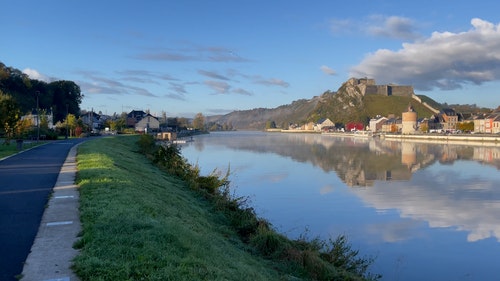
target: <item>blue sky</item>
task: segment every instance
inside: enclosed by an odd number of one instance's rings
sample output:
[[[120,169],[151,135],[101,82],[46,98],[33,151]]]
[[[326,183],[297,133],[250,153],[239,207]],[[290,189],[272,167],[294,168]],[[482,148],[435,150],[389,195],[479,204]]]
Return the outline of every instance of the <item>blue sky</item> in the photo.
[[[32,78],[46,81],[71,80],[80,85],[84,98],[80,108],[110,114],[137,109],[148,110],[159,115],[164,110],[168,116],[191,117],[200,112],[206,115],[224,114],[232,111],[262,107],[271,108],[304,98],[308,99],[329,90],[335,91],[350,77],[372,77],[380,84],[391,83],[414,86],[416,94],[426,94],[439,102],[470,104],[494,108],[500,105],[500,28],[499,3],[494,1],[323,1],[197,0],[170,1],[92,0],[81,1],[55,0],[40,1],[36,0],[12,1],[1,0],[0,35],[0,61],[25,72]]]

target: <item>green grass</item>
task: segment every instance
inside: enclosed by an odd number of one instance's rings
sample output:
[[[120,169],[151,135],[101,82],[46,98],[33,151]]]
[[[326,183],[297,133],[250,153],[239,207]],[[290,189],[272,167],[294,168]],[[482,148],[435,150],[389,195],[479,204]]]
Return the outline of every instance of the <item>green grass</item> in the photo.
[[[7,145],[4,140],[5,139],[0,139],[0,159],[17,153],[20,152],[17,148],[17,145],[15,140],[11,140]],[[45,143],[46,142],[41,142],[37,143],[36,141],[24,141],[23,143],[22,150],[26,150]]]
[[[434,113],[430,110],[410,97],[402,96],[390,96],[372,95],[368,95],[364,97],[365,109],[367,116],[372,117],[377,115],[388,116],[389,114],[393,114],[400,117],[402,116],[402,112],[406,112],[408,109],[408,105],[412,105],[414,109],[417,113],[419,118],[427,117],[428,118]],[[430,102],[432,99],[426,99]]]
[[[87,280],[286,280],[273,268],[270,262],[258,256],[250,254],[248,246],[243,243],[229,225],[227,219],[219,213],[213,211],[213,207],[200,195],[187,188],[186,183],[161,171],[145,157],[137,152],[137,137],[123,136],[119,137],[102,138],[87,142],[79,146],[77,159],[78,163],[77,183],[80,187],[80,211],[83,230],[81,237],[75,246],[82,251],[74,262],[74,269],[82,281]]]
[[[80,214],[83,226],[82,236],[74,246],[82,251],[75,260],[74,269],[82,280],[224,280],[376,280],[381,278],[366,271],[373,261],[372,257],[359,257],[359,251],[352,249],[345,236],[327,241],[302,238],[291,240],[276,232],[266,220],[257,217],[253,208],[247,205],[246,198],[231,197],[228,179],[215,173],[205,176],[199,174],[199,167],[190,165],[182,156],[176,146],[157,146],[150,135],[102,138],[82,144],[78,151],[78,168],[77,183],[80,187]]]

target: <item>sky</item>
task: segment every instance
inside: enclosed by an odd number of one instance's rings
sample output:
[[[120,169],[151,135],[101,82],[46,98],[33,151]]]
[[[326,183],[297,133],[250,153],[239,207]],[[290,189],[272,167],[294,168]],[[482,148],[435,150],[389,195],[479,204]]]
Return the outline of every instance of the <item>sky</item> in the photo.
[[[320,95],[328,90],[335,91],[352,76],[374,78],[378,84],[413,85],[416,95],[426,95],[441,103],[456,104],[475,104],[482,107],[497,108],[500,101],[500,1],[426,1],[361,0],[357,1],[303,0],[181,0],[87,0],[83,1],[53,0],[30,0],[16,1],[0,0],[0,62],[21,70],[32,78],[45,81],[70,80],[78,84],[84,97],[80,109],[111,114],[146,109],[159,116],[163,111],[170,117],[192,117],[198,113],[208,116],[256,108],[271,108]]]

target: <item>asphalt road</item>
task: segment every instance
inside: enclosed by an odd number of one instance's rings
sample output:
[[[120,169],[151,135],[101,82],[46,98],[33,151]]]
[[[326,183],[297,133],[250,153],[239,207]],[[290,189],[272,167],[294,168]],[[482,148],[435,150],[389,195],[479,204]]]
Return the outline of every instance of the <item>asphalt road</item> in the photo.
[[[16,276],[22,272],[24,263],[28,255],[39,227],[44,210],[61,168],[71,147],[88,139],[70,139],[62,141],[55,141],[32,149],[0,161],[0,281],[17,281]]]

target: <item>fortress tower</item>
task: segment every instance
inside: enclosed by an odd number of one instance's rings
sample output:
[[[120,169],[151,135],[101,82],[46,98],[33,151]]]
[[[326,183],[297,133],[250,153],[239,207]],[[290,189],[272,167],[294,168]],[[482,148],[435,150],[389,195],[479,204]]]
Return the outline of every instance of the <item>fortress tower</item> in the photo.
[[[416,113],[411,105],[409,105],[408,110],[407,112],[403,112],[402,115],[402,134],[412,134],[416,132],[417,124],[417,113]]]

